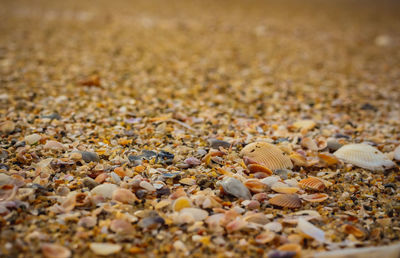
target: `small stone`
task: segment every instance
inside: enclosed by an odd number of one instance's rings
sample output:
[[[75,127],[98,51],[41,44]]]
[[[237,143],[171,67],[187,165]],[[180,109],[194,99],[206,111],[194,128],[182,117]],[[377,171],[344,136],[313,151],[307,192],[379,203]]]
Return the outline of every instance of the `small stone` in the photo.
[[[153,185],[146,181],[141,181],[139,185],[144,189],[150,192],[155,192],[156,190]]]
[[[8,134],[14,131],[15,130],[15,126],[14,122],[10,121],[11,120],[7,120],[5,121],[0,123],[0,133],[3,134]]]
[[[341,144],[334,139],[329,139],[327,143],[327,147],[329,150],[329,151],[333,152],[337,150],[342,147],[342,144]]]
[[[211,148],[215,149],[219,149],[219,147],[223,147],[225,149],[229,149],[231,145],[230,143],[222,140],[219,140],[214,138],[210,138],[208,141],[208,144],[209,142]]]
[[[65,148],[65,146],[59,142],[51,140],[49,142],[48,140],[44,146],[44,149],[51,150],[64,150]]]
[[[221,183],[222,186],[225,192],[234,196],[238,198],[241,198],[246,200],[251,199],[251,195],[250,192],[246,186],[244,186],[244,184],[237,179],[232,177],[226,177]]]
[[[48,243],[46,243],[41,245],[42,252],[45,258],[67,258],[71,256],[71,251],[67,248],[63,246],[56,244]]]
[[[41,138],[42,137],[38,134],[33,134],[26,136],[24,139],[24,140],[27,144],[32,145],[38,142]]]
[[[117,253],[122,249],[122,246],[117,244],[105,243],[91,243],[89,246],[92,251],[96,254],[105,256]]]
[[[138,200],[134,193],[133,194],[130,190],[122,188],[118,188],[120,189],[116,189],[112,194],[112,198],[113,200],[128,204],[133,202],[138,201]]]
[[[86,151],[82,151],[78,152],[82,155],[82,159],[86,162],[88,163],[93,162],[99,162],[100,159],[98,155],[97,154],[97,153]]]
[[[198,159],[194,157],[190,157],[184,160],[184,161],[187,165],[192,166],[196,166],[201,164],[201,161]]]
[[[87,216],[88,217],[83,217],[79,220],[78,225],[79,226],[85,227],[86,228],[90,228],[94,227],[97,223],[97,219],[95,217]]]
[[[107,184],[102,184],[95,187],[91,190],[91,193],[95,195],[99,195],[105,198],[111,199],[114,191],[118,189],[118,186],[114,184],[110,184],[106,183]]]
[[[185,196],[182,196],[175,200],[172,207],[173,209],[173,211],[179,211],[185,208],[188,208],[192,206],[190,199]]]
[[[138,222],[138,226],[143,229],[154,229],[159,227],[163,225],[164,225],[165,221],[162,217],[156,216],[152,216],[154,217],[148,217],[144,218]]]
[[[112,221],[111,220],[110,228],[113,232],[121,234],[128,234],[133,232],[134,230],[134,229],[131,223],[123,219],[116,219]]]

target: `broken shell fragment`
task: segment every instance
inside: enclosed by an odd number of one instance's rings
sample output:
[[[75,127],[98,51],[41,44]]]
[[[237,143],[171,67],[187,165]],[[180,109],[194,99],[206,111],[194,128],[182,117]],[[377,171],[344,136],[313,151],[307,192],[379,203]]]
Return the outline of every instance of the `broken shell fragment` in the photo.
[[[300,131],[305,133],[313,129],[316,125],[316,124],[313,120],[309,120],[305,119],[307,120],[301,120],[297,121],[290,126],[296,130],[300,130]]]
[[[367,144],[349,144],[342,147],[335,152],[334,155],[341,160],[347,163],[366,169],[373,171],[380,171],[391,168],[395,165],[393,161],[389,160],[384,154],[377,149]]]
[[[297,256],[300,256],[301,250],[302,250],[301,245],[294,243],[290,243],[282,245],[276,250],[288,252],[292,252],[296,253]]]
[[[276,236],[275,233],[267,230],[268,231],[263,232],[260,234],[256,236],[255,241],[256,243],[261,244],[265,244],[271,242],[275,237]]]
[[[277,182],[273,184],[271,188],[273,190],[276,192],[280,193],[291,194],[295,193],[300,190],[298,189],[300,188],[290,186],[285,183],[279,182]]]
[[[327,166],[331,166],[335,165],[339,163],[339,161],[333,154],[327,153],[319,153],[318,156]]]
[[[315,190],[321,191],[325,189],[325,185],[323,181],[318,178],[314,177],[310,177],[303,179],[298,182],[299,185],[303,188]]]
[[[347,233],[345,234],[350,234],[358,238],[361,238],[365,236],[366,234],[364,230],[362,230],[355,226],[350,224],[344,224],[341,228],[343,232]]]
[[[138,199],[135,195],[135,194],[130,191],[130,190],[122,188],[117,188],[112,194],[112,199],[119,202],[127,204],[132,203],[136,201],[138,201]]]
[[[292,169],[293,165],[289,157],[285,155],[281,149],[274,145],[266,142],[255,142],[250,144],[243,148],[240,154],[243,158],[247,164],[254,163],[262,165],[266,167],[271,170],[280,169],[286,169],[284,168]]]
[[[192,205],[191,201],[187,197],[183,196],[174,201],[172,208],[173,208],[173,211],[181,211],[182,209],[192,207]]]
[[[256,179],[249,179],[244,182],[244,184],[251,192],[256,193],[260,193],[265,191],[267,186],[258,180]]]
[[[95,187],[91,190],[91,193],[95,195],[99,195],[105,198],[111,199],[112,197],[113,192],[117,189],[118,189],[118,186],[114,184],[102,184]]]
[[[308,166],[308,163],[306,157],[297,152],[293,152],[290,154],[290,158],[291,160],[294,164],[295,165],[300,167],[304,167]]]
[[[300,231],[306,235],[320,242],[325,242],[325,232],[315,226],[314,225],[303,218],[299,218],[297,227],[299,230]]]
[[[269,199],[269,203],[273,205],[285,208],[297,208],[301,207],[301,201],[297,194],[279,194]]]

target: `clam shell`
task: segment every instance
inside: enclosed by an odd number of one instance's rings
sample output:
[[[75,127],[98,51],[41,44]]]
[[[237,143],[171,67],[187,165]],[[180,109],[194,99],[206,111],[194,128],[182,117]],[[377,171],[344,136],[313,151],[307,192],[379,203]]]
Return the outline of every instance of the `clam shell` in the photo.
[[[335,152],[334,155],[341,160],[347,163],[366,169],[373,171],[381,171],[392,167],[396,164],[390,160],[381,152],[377,149],[367,144],[349,144],[342,147]]]
[[[294,243],[289,243],[285,244],[279,247],[277,250],[281,251],[285,251],[294,252],[298,255],[300,255],[302,249],[301,245]]]
[[[290,154],[290,158],[296,166],[302,167],[303,165],[303,167],[308,166],[308,163],[306,157],[305,157],[299,153],[297,152],[293,152]]]
[[[347,258],[349,257],[356,258],[373,257],[398,258],[400,254],[400,244],[395,244],[395,245],[376,247],[353,248],[348,249],[344,249],[332,251],[322,252],[315,254],[315,258]]]
[[[333,155],[329,153],[319,153],[318,156],[320,159],[321,160],[329,166],[335,165],[339,163],[339,160]]]
[[[304,188],[309,188],[309,189],[321,191],[325,189],[325,185],[323,181],[318,178],[314,177],[309,177],[304,179],[303,179],[298,182],[301,187]]]
[[[256,236],[255,241],[256,243],[261,244],[265,244],[272,241],[275,237],[277,235],[273,232],[269,231],[266,231]]]
[[[248,163],[254,163],[262,165],[266,167],[271,170],[288,168],[289,169],[293,168],[293,165],[289,157],[285,155],[281,149],[274,145],[266,142],[255,142],[250,144],[243,148],[240,154]]]
[[[285,208],[285,207],[290,208],[297,208],[301,207],[301,201],[297,194],[279,194],[269,199],[269,203],[273,205]]]
[[[42,253],[45,258],[66,258],[71,257],[71,251],[67,248],[63,246],[56,244],[48,243],[46,243],[41,245]]]
[[[308,137],[304,137],[306,138],[303,138],[301,142],[301,146],[308,149],[312,151],[317,151],[318,149],[318,147],[315,141],[312,139]]]
[[[284,183],[280,182],[277,182],[272,185],[271,189],[275,191],[275,192],[282,193],[290,194],[295,193],[299,190],[299,188],[290,186]]]
[[[263,184],[263,183],[256,179],[249,179],[245,181],[244,184],[251,192],[256,193],[260,193],[265,191],[267,187],[267,185]]]
[[[320,202],[324,201],[330,197],[326,194],[322,193],[317,193],[315,194],[308,195],[304,195],[303,194],[302,199],[309,202]]]

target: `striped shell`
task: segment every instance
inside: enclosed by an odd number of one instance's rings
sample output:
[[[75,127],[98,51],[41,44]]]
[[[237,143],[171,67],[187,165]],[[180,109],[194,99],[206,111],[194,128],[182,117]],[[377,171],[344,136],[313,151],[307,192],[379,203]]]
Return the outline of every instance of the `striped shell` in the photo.
[[[274,145],[266,142],[255,142],[250,144],[243,148],[240,154],[243,158],[247,164],[254,163],[262,165],[266,167],[271,170],[280,169],[286,169],[284,168],[292,169],[293,165],[289,157],[284,155],[283,151]]]
[[[342,147],[335,152],[334,155],[341,160],[347,163],[366,169],[373,171],[381,171],[392,167],[396,164],[390,160],[381,152],[377,149],[367,144],[350,144]]]
[[[329,198],[330,197],[326,194],[322,193],[315,193],[317,194],[304,195],[303,194],[302,199],[309,202],[322,202]]]
[[[298,182],[299,185],[303,188],[309,188],[309,189],[321,191],[325,189],[325,185],[323,181],[318,178],[313,177],[309,177],[304,179],[303,179]]]
[[[273,205],[285,208],[285,207],[290,208],[297,208],[301,207],[301,201],[297,194],[279,194],[269,199],[269,203]]]

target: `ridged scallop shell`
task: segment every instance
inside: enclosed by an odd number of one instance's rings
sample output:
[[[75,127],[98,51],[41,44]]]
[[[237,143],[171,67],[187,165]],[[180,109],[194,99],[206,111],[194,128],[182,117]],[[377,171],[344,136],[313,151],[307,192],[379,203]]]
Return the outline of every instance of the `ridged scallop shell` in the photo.
[[[293,208],[297,208],[301,207],[301,201],[297,194],[279,194],[269,199],[269,202],[270,204],[282,207]]]
[[[350,144],[342,147],[335,152],[334,155],[343,161],[362,168],[374,171],[381,171],[392,167],[396,164],[390,160],[381,152],[377,149],[369,145],[365,144]]]
[[[321,191],[325,189],[325,185],[323,181],[318,178],[313,177],[309,177],[304,179],[303,179],[298,182],[299,185],[303,188],[309,188],[309,189]]]
[[[326,194],[322,193],[315,193],[317,194],[304,195],[303,194],[302,199],[309,202],[322,202],[329,198],[330,197]]]
[[[256,163],[264,166],[271,170],[288,168],[289,169],[293,168],[293,165],[289,157],[285,155],[281,149],[274,145],[266,142],[256,142],[249,144],[243,148],[240,154],[245,160],[246,158],[247,163]]]

